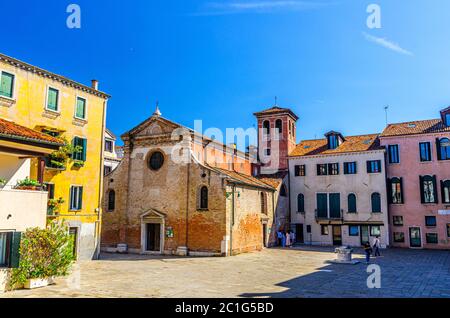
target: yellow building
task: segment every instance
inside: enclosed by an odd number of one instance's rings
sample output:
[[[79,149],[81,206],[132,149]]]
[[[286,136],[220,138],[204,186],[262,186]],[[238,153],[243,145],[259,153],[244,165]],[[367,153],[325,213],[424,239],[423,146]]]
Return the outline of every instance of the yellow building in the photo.
[[[65,161],[51,156],[32,158],[30,166],[30,178],[44,182],[52,203],[62,197],[62,201],[48,211],[48,220],[61,219],[68,221],[71,231],[76,241],[76,252],[78,259],[91,259],[97,256],[100,234],[102,180],[103,176],[103,157],[106,109],[109,96],[98,90],[98,82],[93,79],[91,87],[80,84],[71,80],[7,56],[0,54],[0,118],[52,136],[64,138],[71,145],[77,146],[77,150]]]

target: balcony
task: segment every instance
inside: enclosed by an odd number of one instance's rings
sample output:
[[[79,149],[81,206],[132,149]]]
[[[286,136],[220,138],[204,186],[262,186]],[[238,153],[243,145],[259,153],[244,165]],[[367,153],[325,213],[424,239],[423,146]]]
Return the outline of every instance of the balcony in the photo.
[[[37,190],[19,190],[9,186],[0,187],[0,221],[1,219],[0,228],[3,229],[9,229],[19,231],[24,231],[28,228],[33,227],[45,227],[46,223],[48,192]]]
[[[321,211],[319,212],[316,208],[315,213],[316,222],[317,221],[338,221],[342,222],[344,218],[343,215],[344,215],[344,211],[342,209],[338,211]]]

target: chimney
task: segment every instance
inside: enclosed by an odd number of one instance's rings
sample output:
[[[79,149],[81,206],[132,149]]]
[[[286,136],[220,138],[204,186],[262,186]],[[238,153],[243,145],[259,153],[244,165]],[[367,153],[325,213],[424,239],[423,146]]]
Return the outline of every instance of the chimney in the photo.
[[[99,84],[98,80],[95,80],[95,79],[91,81],[92,83],[92,87],[94,90],[98,90],[98,86]]]

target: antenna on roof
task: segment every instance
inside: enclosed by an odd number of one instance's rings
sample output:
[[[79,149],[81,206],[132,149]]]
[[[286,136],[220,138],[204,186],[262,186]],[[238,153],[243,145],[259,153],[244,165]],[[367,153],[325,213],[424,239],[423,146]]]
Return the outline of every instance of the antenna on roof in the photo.
[[[386,122],[386,126],[388,126],[388,113],[389,105],[385,105],[387,106],[384,106],[385,114]]]
[[[275,102],[274,106],[278,106],[278,98],[279,97],[275,96]]]

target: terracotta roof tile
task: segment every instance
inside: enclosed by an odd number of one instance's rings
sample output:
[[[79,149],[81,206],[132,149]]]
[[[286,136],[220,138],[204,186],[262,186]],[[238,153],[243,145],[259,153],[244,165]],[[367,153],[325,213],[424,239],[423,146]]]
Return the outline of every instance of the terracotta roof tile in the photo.
[[[381,135],[381,137],[408,135],[424,134],[429,133],[450,132],[450,127],[446,127],[443,122],[439,119],[431,119],[433,120],[412,121],[403,123],[389,124],[386,128]]]
[[[282,179],[269,178],[265,177],[259,177],[261,178],[257,178],[261,181],[276,189],[279,187],[282,182]]]
[[[291,109],[287,108],[282,108],[278,106],[274,106],[274,107],[258,112],[254,113],[255,116],[265,115],[269,115],[281,113],[289,113],[293,117],[296,119],[298,119],[298,117]]]
[[[267,188],[273,190],[275,190],[275,188],[268,184],[252,176],[247,175],[234,171],[213,167],[210,168],[217,170],[232,179],[241,183],[252,186],[263,188]]]
[[[38,131],[19,125],[13,122],[8,121],[0,118],[0,136],[9,138],[14,139],[32,141],[40,143],[56,145],[62,145],[62,141],[58,139]]]
[[[301,141],[297,146],[290,154],[290,156],[299,156],[322,155],[337,154],[342,153],[357,152],[381,149],[378,134],[370,134],[366,135],[352,136],[345,137],[344,136],[345,140],[338,148],[330,150],[327,146],[327,139],[309,140]]]

